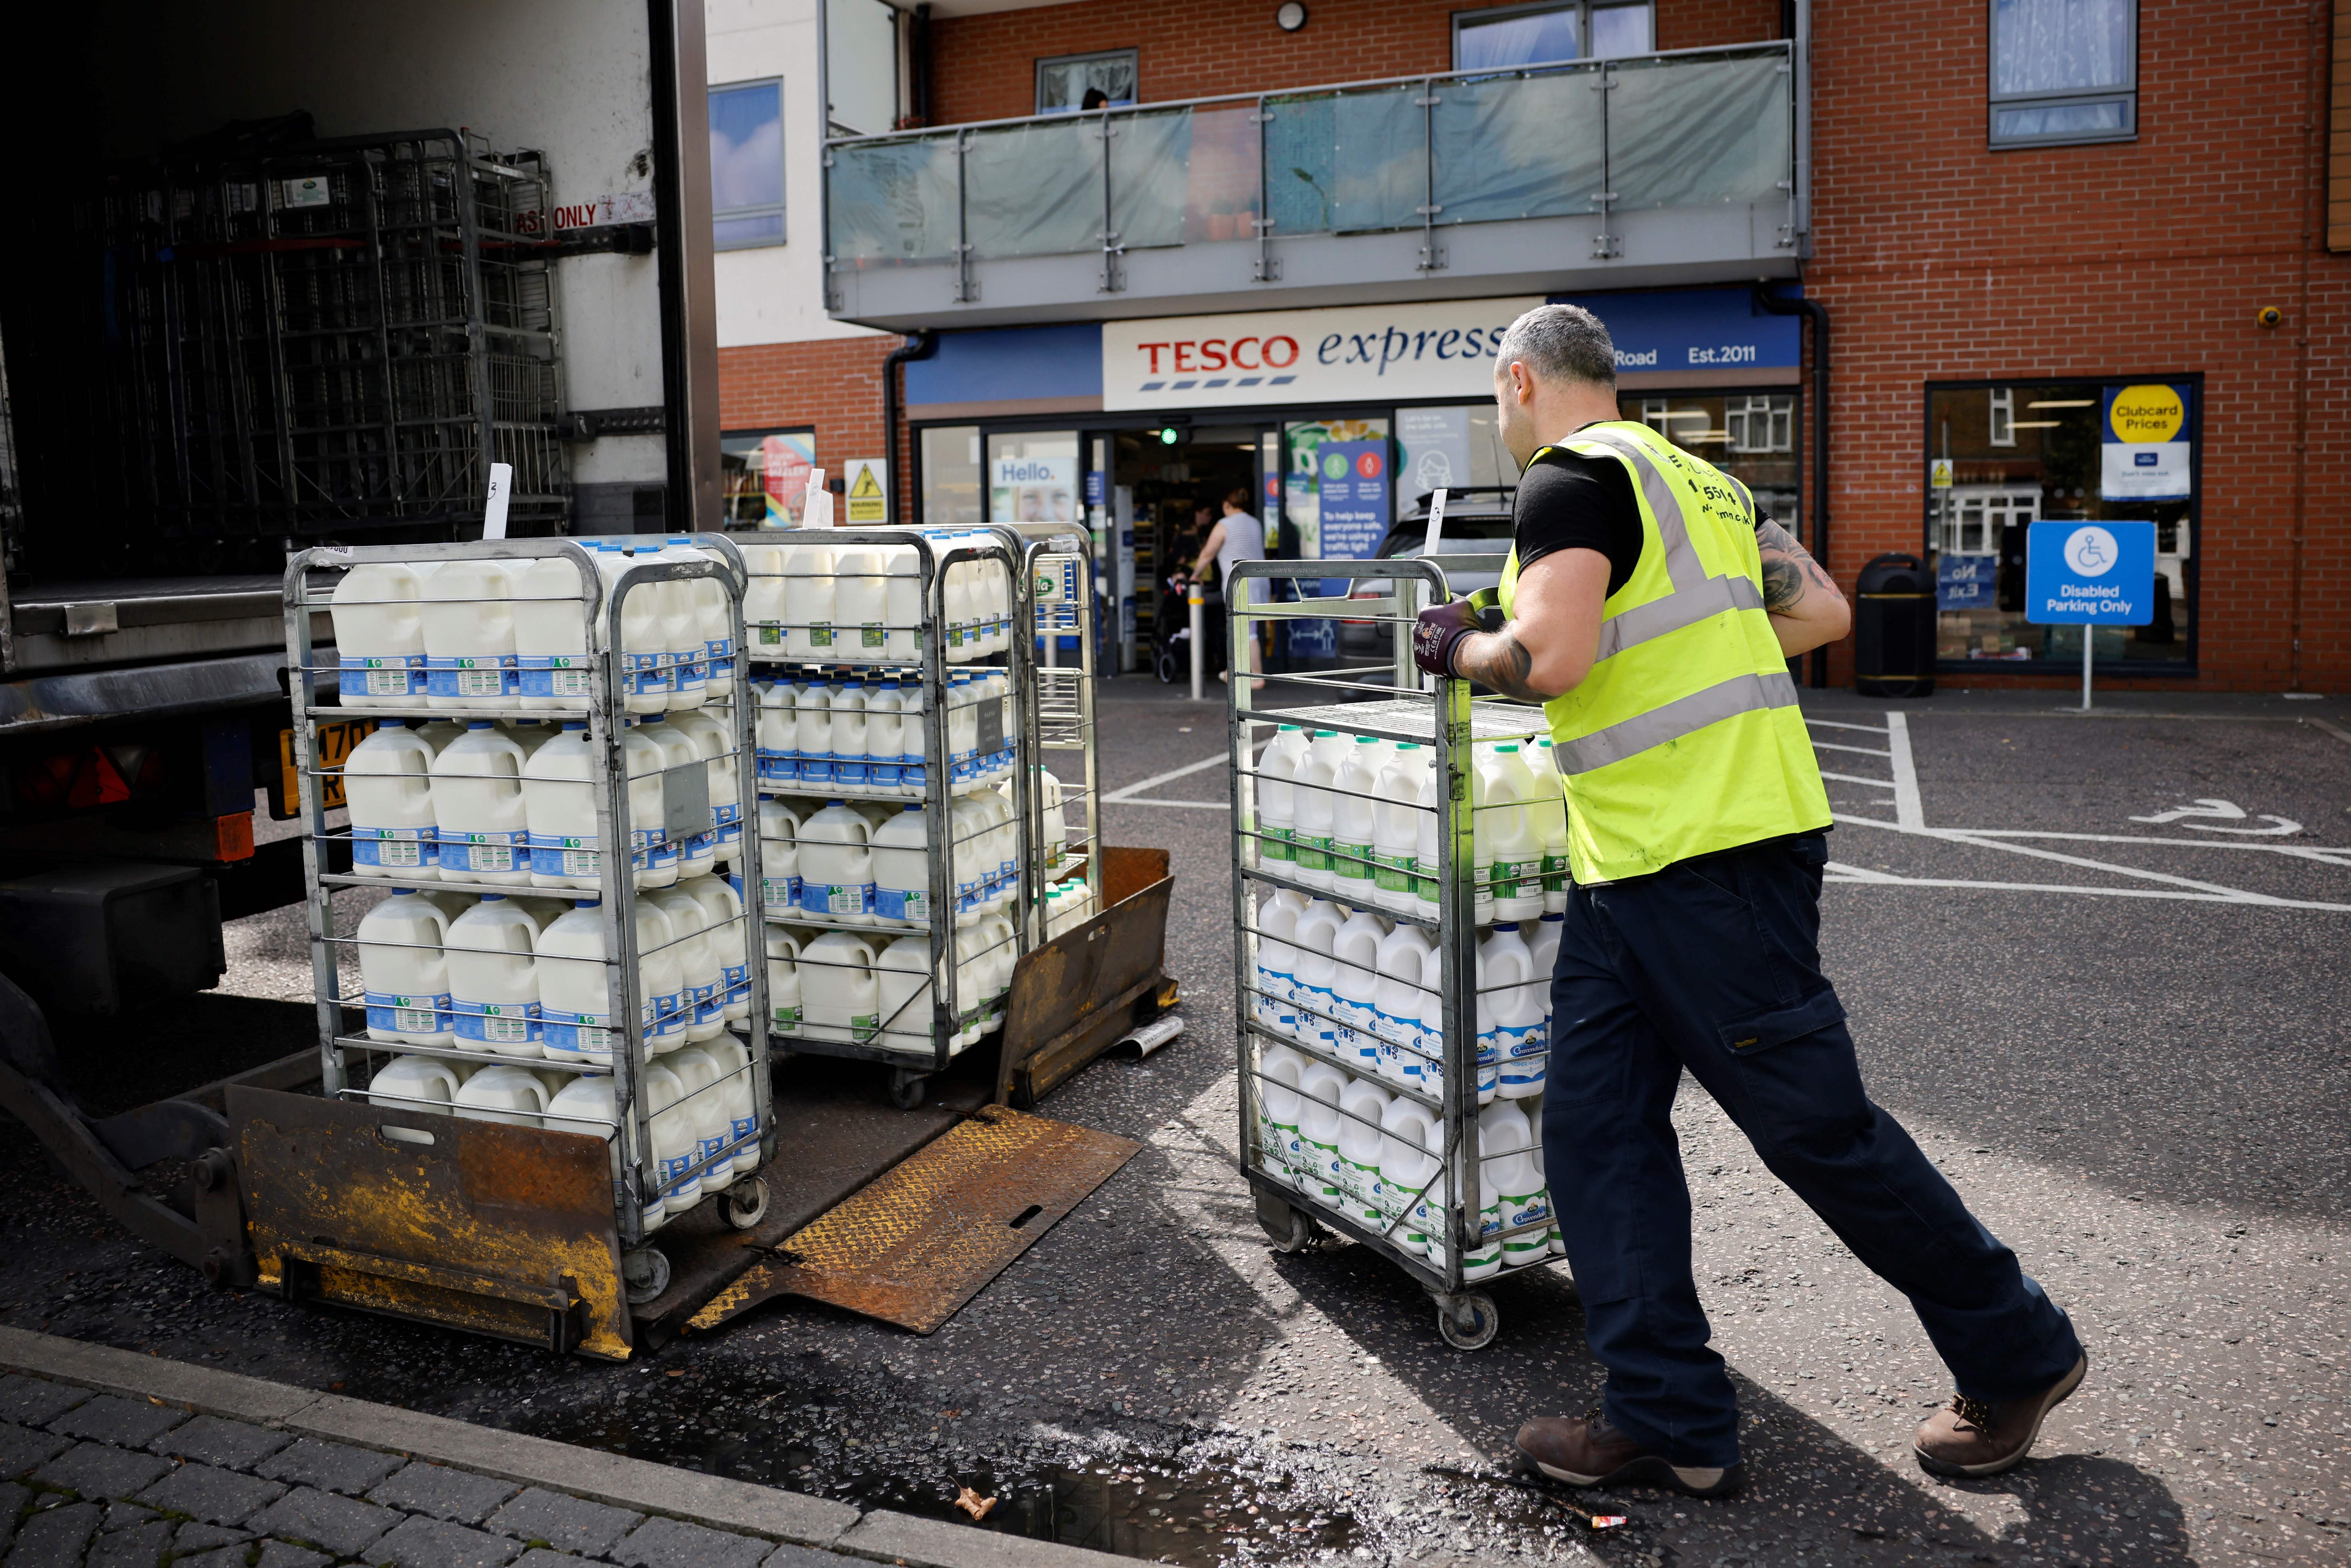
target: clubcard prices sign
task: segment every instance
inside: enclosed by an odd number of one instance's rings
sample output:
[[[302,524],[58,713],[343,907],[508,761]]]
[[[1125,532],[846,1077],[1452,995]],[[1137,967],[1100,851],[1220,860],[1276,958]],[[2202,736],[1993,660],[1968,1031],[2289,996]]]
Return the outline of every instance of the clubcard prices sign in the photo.
[[[2191,497],[2192,406],[2193,386],[2161,383],[2105,387],[2102,399],[2101,497],[2109,500],[2184,500]]]

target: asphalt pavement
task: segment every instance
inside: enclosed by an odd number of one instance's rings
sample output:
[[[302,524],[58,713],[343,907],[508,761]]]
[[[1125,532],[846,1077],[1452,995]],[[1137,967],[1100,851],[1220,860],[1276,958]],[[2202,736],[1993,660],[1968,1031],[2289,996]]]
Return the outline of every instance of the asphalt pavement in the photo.
[[[1907,1304],[1853,1261],[1693,1086],[1677,1112],[1694,1196],[1699,1284],[1740,1395],[1750,1491],[1711,1505],[1637,1490],[1583,1498],[1510,1474],[1510,1437],[1524,1416],[1583,1410],[1600,1388],[1563,1266],[1502,1281],[1495,1343],[1468,1355],[1444,1346],[1420,1290],[1362,1247],[1270,1253],[1237,1174],[1228,811],[1220,753],[1224,710],[1142,679],[1108,684],[1102,704],[1110,841],[1167,847],[1177,881],[1167,947],[1190,1031],[1144,1061],[1104,1060],[1046,1103],[1045,1113],[1143,1140],[1145,1150],[930,1339],[789,1301],[626,1366],[600,1365],[227,1291],[130,1241],[19,1141],[0,1157],[0,1321],[856,1503],[943,1518],[962,1484],[1005,1499],[992,1524],[1178,1563],[1600,1561],[1691,1564],[2338,1563],[2351,1508],[2344,1207],[2351,1061],[2344,960],[2351,938],[2351,701],[2125,696],[2084,717],[2062,693],[1952,694],[1901,704],[1806,694],[1837,809],[1823,940],[1874,1091],[2076,1322],[2092,1351],[2089,1381],[2051,1420],[2029,1465],[1980,1484],[1935,1481],[1909,1459],[1909,1433],[1949,1387]],[[227,990],[162,1017],[73,1035],[76,1082],[92,1100],[136,1103],[185,1067],[294,1048],[310,1027],[300,925],[283,913],[238,924]]]

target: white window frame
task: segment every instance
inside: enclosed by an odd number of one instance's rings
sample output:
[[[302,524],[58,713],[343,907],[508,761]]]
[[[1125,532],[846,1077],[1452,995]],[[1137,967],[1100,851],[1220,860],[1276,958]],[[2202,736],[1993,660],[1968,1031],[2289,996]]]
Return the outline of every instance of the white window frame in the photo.
[[[1461,31],[1465,23],[1474,26],[1520,16],[1567,12],[1576,15],[1577,60],[1592,59],[1592,13],[1597,9],[1614,8],[1627,0],[1538,0],[1534,3],[1452,12],[1451,19],[1453,68],[1458,71],[1468,68],[1462,65],[1460,49]],[[1656,52],[1656,0],[1632,0],[1645,7],[1649,15],[1650,52]]]
[[[2037,489],[2001,486],[1958,486],[1945,493],[1944,513],[1938,520],[1938,538],[1939,553],[1956,556],[1996,556],[2000,551],[2002,528],[2009,523],[2029,524],[2038,519],[2042,496]],[[1970,549],[1966,530],[1972,525],[1983,530]]]
[[[783,245],[787,238],[785,170],[783,78],[778,77],[710,85],[709,95],[769,87],[776,92],[778,111],[776,129],[779,186],[778,198],[775,203],[727,208],[712,208],[714,249],[723,251],[769,247]],[[777,232],[771,236],[728,240],[717,238],[718,225],[729,219],[771,216],[777,219]]]
[[[2137,136],[2137,99],[2138,0],[2128,0],[2126,82],[2095,89],[2004,94],[1998,92],[1999,11],[2001,0],[1987,0],[1987,136],[1990,148],[2002,150],[2136,141]],[[2118,129],[2027,136],[2002,136],[1998,129],[2001,111],[2033,108],[2057,109],[2119,101],[2123,108],[2123,125]]]
[[[1040,115],[1081,112],[1077,104],[1050,110],[1044,107],[1044,77],[1048,68],[1097,60],[1124,58],[1133,66],[1135,95],[1133,100],[1114,100],[1112,107],[1128,107],[1140,102],[1139,49],[1130,47],[1085,51],[1073,54],[1039,57],[1035,60],[1034,96],[1032,100],[1037,106],[1036,112]]]
[[[2013,422],[2013,387],[1998,387],[1989,390],[1988,444],[2011,447],[2016,444]]]
[[[1793,397],[1787,394],[1749,393],[1740,401],[1726,397],[1724,420],[1728,452],[1744,454],[1791,452],[1793,445]],[[1758,419],[1762,423],[1763,438],[1760,442],[1751,440]]]

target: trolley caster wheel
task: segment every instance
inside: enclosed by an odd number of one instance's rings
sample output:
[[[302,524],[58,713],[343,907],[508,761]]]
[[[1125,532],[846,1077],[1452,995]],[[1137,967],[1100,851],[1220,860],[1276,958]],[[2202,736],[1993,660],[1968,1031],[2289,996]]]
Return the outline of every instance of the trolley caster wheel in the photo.
[[[641,1305],[653,1301],[666,1290],[672,1278],[672,1266],[665,1254],[657,1249],[647,1245],[622,1254],[622,1268],[626,1299],[631,1305]]]
[[[768,1193],[763,1179],[756,1176],[735,1183],[721,1195],[720,1208],[723,1218],[734,1229],[747,1231],[756,1228],[768,1211]]]
[[[919,1107],[925,1099],[928,1075],[894,1071],[889,1092],[892,1103],[901,1111],[911,1111]]]
[[[1490,1343],[1499,1329],[1499,1312],[1490,1297],[1482,1291],[1468,1291],[1457,1296],[1436,1296],[1439,1333],[1447,1343],[1460,1351],[1477,1351]]]
[[[1257,1200],[1258,1218],[1277,1252],[1286,1255],[1293,1255],[1311,1249],[1327,1233],[1305,1212],[1281,1200],[1260,1195]]]

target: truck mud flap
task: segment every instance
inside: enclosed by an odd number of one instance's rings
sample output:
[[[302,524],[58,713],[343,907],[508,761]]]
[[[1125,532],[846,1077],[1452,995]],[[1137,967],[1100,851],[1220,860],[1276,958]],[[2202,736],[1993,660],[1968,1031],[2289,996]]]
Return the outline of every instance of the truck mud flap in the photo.
[[[627,1359],[632,1343],[615,1226],[611,1147],[600,1138],[233,1085],[225,1091],[228,1122],[234,1127],[260,1285],[292,1299],[321,1301],[601,1358]]]

